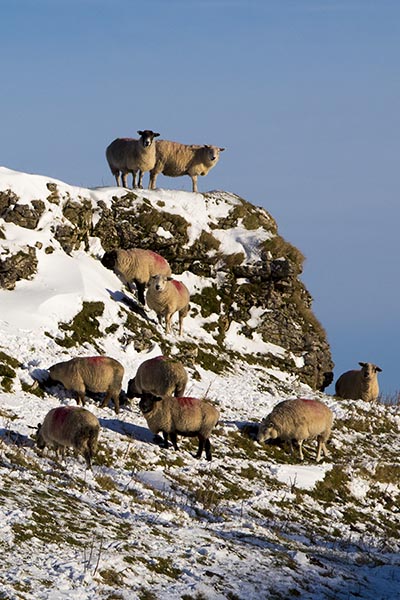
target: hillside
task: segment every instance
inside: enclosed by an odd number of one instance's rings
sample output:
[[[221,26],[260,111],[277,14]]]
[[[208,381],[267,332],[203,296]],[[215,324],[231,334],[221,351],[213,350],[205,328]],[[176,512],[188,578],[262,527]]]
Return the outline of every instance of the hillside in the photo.
[[[130,192],[115,188],[83,189],[45,177],[20,173],[0,168],[0,548],[2,552],[0,598],[51,599],[216,599],[357,598],[392,599],[400,596],[399,475],[399,407],[337,400],[320,392],[334,367],[324,331],[311,311],[311,296],[301,281],[302,253],[280,237],[274,219],[265,211],[226,191],[197,194],[164,190]],[[210,398],[220,409],[221,420],[212,438],[213,462],[193,459],[194,441],[181,439],[179,453],[155,444],[135,401],[125,406],[117,417],[111,408],[101,409],[95,398],[87,405],[99,418],[103,429],[93,471],[85,471],[83,459],[71,456],[57,464],[52,453],[39,453],[32,439],[36,425],[52,407],[75,402],[60,385],[45,391],[40,387],[50,365],[73,356],[97,354],[111,355],[125,365],[124,390],[142,360],[163,353],[178,356],[189,370],[191,395]],[[117,246],[154,248],[168,259],[176,276],[191,290],[191,311],[184,321],[184,336],[165,335],[151,311],[142,309],[113,273],[100,265],[103,252]],[[278,445],[255,443],[255,426],[280,399],[295,396],[319,397],[334,411],[335,419],[329,458],[316,465],[314,444],[309,445],[304,464]]]

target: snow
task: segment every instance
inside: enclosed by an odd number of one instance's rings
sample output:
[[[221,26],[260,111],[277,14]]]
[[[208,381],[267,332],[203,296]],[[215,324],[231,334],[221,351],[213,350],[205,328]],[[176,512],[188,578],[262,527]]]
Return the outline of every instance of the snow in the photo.
[[[238,361],[231,372],[219,375],[196,366],[198,377],[190,377],[189,395],[210,398],[221,410],[221,422],[213,439],[213,462],[193,459],[189,440],[182,440],[178,454],[156,445],[136,404],[124,408],[119,415],[90,399],[87,407],[99,417],[102,427],[98,457],[91,472],[85,470],[84,461],[71,455],[59,465],[50,452],[41,457],[30,439],[36,425],[53,406],[75,403],[70,394],[57,385],[40,398],[28,390],[50,365],[73,355],[98,354],[90,342],[66,351],[53,339],[59,331],[59,323],[70,321],[86,301],[102,301],[105,306],[100,328],[121,324],[121,306],[109,291],[122,290],[121,281],[97,259],[102,250],[98,239],[90,240],[90,254],[82,250],[66,255],[52,237],[52,224],[63,216],[59,207],[45,200],[49,195],[48,182],[55,183],[61,195],[77,200],[90,197],[94,210],[100,200],[111,206],[111,197],[127,193],[119,188],[81,189],[44,176],[22,174],[3,167],[0,171],[0,190],[12,189],[25,203],[37,198],[45,201],[47,210],[36,231],[1,222],[6,240],[1,240],[2,252],[26,244],[40,244],[38,272],[31,281],[19,281],[13,291],[0,290],[0,351],[19,360],[12,391],[0,394],[0,548],[2,552],[0,591],[1,598],[52,599],[144,598],[144,592],[173,600],[185,597],[258,599],[291,597],[380,600],[400,598],[400,544],[394,533],[386,545],[384,532],[367,521],[353,524],[343,518],[347,508],[362,510],[387,514],[385,503],[400,496],[398,483],[376,485],[362,476],[353,476],[348,487],[349,504],[323,504],[311,494],[340,461],[340,454],[348,450],[347,463],[356,453],[356,464],[363,460],[362,451],[357,456],[358,437],[350,430],[334,433],[330,458],[316,465],[314,444],[306,445],[306,459],[301,465],[282,448],[262,447],[250,439],[242,449],[240,428],[258,423],[285,395],[282,384],[291,388],[290,396],[319,397],[331,407],[338,421],[359,412],[372,413],[371,406],[360,401],[340,403],[301,384],[293,374]],[[235,196],[215,191],[206,195],[164,190],[134,192],[164,206],[165,211],[181,215],[190,222],[190,241],[228,213]],[[125,366],[124,389],[141,362],[161,353],[156,341],[149,352],[137,352],[132,343],[121,346],[115,333],[101,340],[103,350]],[[241,333],[241,325],[232,321],[227,338],[229,347],[240,353],[286,355],[286,349],[264,342],[256,332],[250,339]],[[213,231],[226,253],[243,251],[249,262],[257,260],[257,232],[238,229]],[[184,339],[197,340],[198,345],[216,343],[203,327],[214,319],[188,315],[184,322]],[[195,293],[210,283],[186,271],[179,278]],[[399,426],[398,410],[381,409],[394,428]],[[398,447],[389,448],[384,439],[376,439],[376,453],[384,447],[398,458]],[[254,328],[264,312],[254,307],[249,322]],[[370,499],[373,489],[379,489],[379,500]],[[51,242],[55,249],[50,255],[44,250]],[[291,357],[301,367],[303,358]],[[373,472],[371,461],[364,463]]]

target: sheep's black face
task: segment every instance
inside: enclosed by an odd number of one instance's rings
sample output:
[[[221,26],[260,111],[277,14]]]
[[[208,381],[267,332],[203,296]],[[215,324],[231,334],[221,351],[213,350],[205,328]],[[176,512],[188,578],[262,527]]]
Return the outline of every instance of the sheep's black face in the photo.
[[[107,252],[103,256],[101,261],[102,265],[111,270],[113,269],[115,263],[116,257],[116,252],[114,249],[113,251]]]
[[[41,434],[41,430],[42,424],[40,423],[38,423],[36,432],[35,434],[36,444],[39,449],[42,450],[45,448],[45,443],[43,438]]]
[[[153,143],[154,137],[160,136],[159,135],[159,133],[155,133],[151,130],[147,130],[141,131],[139,129],[138,133],[140,136],[141,141],[143,146],[145,147],[149,147]]]

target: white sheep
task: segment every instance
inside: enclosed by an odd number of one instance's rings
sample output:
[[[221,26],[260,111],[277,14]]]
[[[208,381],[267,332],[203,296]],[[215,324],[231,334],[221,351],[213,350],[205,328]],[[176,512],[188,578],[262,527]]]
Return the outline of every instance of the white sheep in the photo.
[[[171,441],[175,450],[178,450],[177,439],[177,434],[188,437],[198,436],[199,443],[196,458],[200,458],[204,448],[207,460],[211,460],[211,445],[209,439],[211,433],[218,421],[220,414],[217,408],[207,401],[188,397],[175,398],[171,396],[157,397],[150,394],[143,394],[139,406],[151,432],[155,435],[162,431],[165,449],[168,447],[168,436]]]
[[[382,371],[381,368],[371,363],[359,362],[359,364],[362,368],[358,370],[351,370],[344,373],[336,380],[335,389],[336,395],[344,399],[352,399],[354,400],[361,399],[365,401],[376,401],[379,395],[379,387],[377,373]]]
[[[293,452],[292,441],[298,442],[299,448],[300,460],[304,459],[302,448],[303,442],[307,440],[317,438],[318,445],[316,458],[317,462],[321,459],[321,451],[326,457],[328,454],[326,443],[330,436],[333,419],[332,411],[324,404],[317,400],[305,399],[301,398],[299,399],[285,400],[276,405],[270,414],[260,423],[257,438],[258,442],[279,438],[284,441],[289,443]]]
[[[183,319],[188,313],[190,296],[189,291],[183,283],[173,279],[164,275],[155,275],[150,278],[149,285],[146,295],[146,302],[149,308],[156,312],[160,323],[163,316],[165,319],[165,329],[166,333],[171,332],[171,320],[172,316],[175,312],[179,312],[179,335],[182,335],[183,327]]]
[[[146,392],[158,396],[183,396],[188,380],[188,375],[182,363],[175,359],[162,356],[158,356],[151,359],[145,360],[138,368],[135,377],[128,382],[127,397],[131,398],[139,396]]]
[[[65,361],[57,363],[49,368],[49,377],[47,385],[53,381],[62,383],[65,388],[76,393],[77,397],[77,404],[81,403],[84,407],[86,390],[96,393],[106,393],[101,408],[106,406],[111,398],[115,406],[115,412],[119,414],[119,399],[124,373],[124,367],[115,359],[105,356],[94,356],[92,357],[78,357]]]
[[[167,276],[171,276],[171,268],[166,259],[159,254],[151,250],[136,248],[132,248],[127,250],[121,249],[112,250],[105,253],[101,261],[104,266],[114,271],[115,273],[128,288],[132,290],[132,282],[135,283],[138,295],[139,302],[144,305],[145,301],[144,290],[152,275],[162,274]]]
[[[161,135],[150,130],[140,131],[136,132],[140,135],[140,139],[124,138],[117,138],[106,148],[106,158],[112,173],[116,179],[117,186],[120,186],[120,175],[122,175],[122,186],[127,188],[127,177],[130,172],[132,175],[132,188],[138,187],[142,189],[143,173],[149,171],[154,167],[156,158],[156,152],[154,138]],[[136,175],[139,171],[138,183],[136,187]]]
[[[98,437],[100,429],[100,425],[96,415],[81,407],[63,406],[51,409],[44,418],[43,424],[39,423],[36,436],[36,442],[39,449],[43,449],[47,446],[52,447],[55,451],[57,456],[60,450],[63,457],[65,447],[71,447],[84,457],[88,468],[91,468],[93,456],[97,448]]]
[[[156,142],[156,161],[154,166],[150,171],[149,189],[155,189],[157,175],[160,173],[170,177],[176,177],[186,175],[190,175],[192,182],[192,188],[193,192],[197,192],[197,177],[207,175],[210,170],[217,164],[221,152],[226,149],[210,145],[187,145],[172,141],[166,140],[160,140]]]

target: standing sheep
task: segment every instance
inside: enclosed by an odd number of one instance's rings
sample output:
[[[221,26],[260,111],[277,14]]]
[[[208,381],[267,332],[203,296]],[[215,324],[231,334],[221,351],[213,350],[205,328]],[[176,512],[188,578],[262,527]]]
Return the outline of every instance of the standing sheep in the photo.
[[[147,422],[150,431],[155,435],[162,431],[164,440],[164,447],[168,448],[168,436],[171,441],[175,450],[178,450],[177,439],[177,434],[188,437],[198,437],[199,443],[196,458],[200,458],[204,448],[207,460],[211,461],[211,446],[209,437],[219,418],[219,411],[208,401],[195,398],[185,397],[178,398],[169,396],[157,397],[150,394],[143,394],[139,406]]]
[[[171,276],[171,269],[166,259],[159,254],[150,250],[138,248],[132,248],[127,250],[121,249],[113,250],[105,253],[101,261],[106,268],[113,270],[123,283],[131,289],[132,282],[135,283],[138,295],[139,302],[144,305],[145,301],[144,291],[147,284],[152,276],[158,274],[162,274],[167,276]]]
[[[156,396],[183,396],[188,380],[188,375],[182,363],[174,359],[163,356],[160,356],[144,361],[139,367],[134,378],[128,382],[127,397],[132,398],[141,395],[146,392]]]
[[[165,319],[165,333],[171,332],[171,321],[172,315],[179,310],[179,335],[182,335],[183,327],[183,318],[188,314],[190,295],[188,289],[183,283],[163,275],[155,275],[151,277],[148,290],[146,294],[146,300],[148,307],[156,312],[160,323],[163,316]]]
[[[142,189],[143,173],[150,170],[154,167],[156,158],[156,152],[154,138],[161,135],[150,130],[140,131],[136,132],[140,135],[140,139],[124,138],[117,138],[106,148],[106,158],[112,173],[116,179],[117,186],[120,186],[120,174],[122,174],[122,186],[127,187],[127,179],[128,173],[132,173],[132,188],[136,188],[136,175],[139,170],[138,187]]]
[[[303,442],[307,440],[317,438],[318,443],[316,461],[318,462],[321,458],[321,451],[326,457],[328,454],[326,443],[330,436],[333,419],[332,411],[324,404],[318,400],[300,399],[284,400],[276,405],[270,414],[260,423],[257,438],[258,442],[279,438],[290,443],[291,450],[293,451],[292,442],[294,440],[298,442],[299,448],[300,460],[304,459],[302,448]]]
[[[93,456],[97,448],[97,444],[100,427],[99,421],[95,415],[82,407],[62,406],[50,410],[46,415],[42,425],[39,422],[36,437],[36,442],[39,449],[43,449],[47,446],[53,447],[57,456],[60,449],[63,457],[65,447],[71,447],[84,457],[86,462],[87,468],[91,468]]]
[[[119,414],[119,399],[124,373],[124,367],[115,359],[105,356],[95,356],[93,357],[77,357],[54,365],[49,368],[49,380],[62,383],[66,389],[77,393],[77,403],[85,406],[85,398],[86,390],[96,393],[106,393],[105,397],[102,403],[101,407],[107,406],[110,399],[114,400],[115,412]]]
[[[154,167],[150,171],[149,189],[155,189],[157,175],[160,173],[170,177],[176,177],[186,175],[190,175],[192,182],[192,188],[193,192],[197,192],[197,177],[207,175],[210,170],[218,163],[220,153],[226,149],[208,145],[187,145],[172,141],[164,140],[160,140],[156,142],[156,159]]]
[[[363,367],[359,370],[351,370],[344,373],[336,380],[335,389],[336,395],[344,399],[352,399],[354,400],[361,399],[365,401],[376,401],[379,394],[379,387],[377,373],[382,371],[381,368],[371,363],[359,362],[359,366]]]

